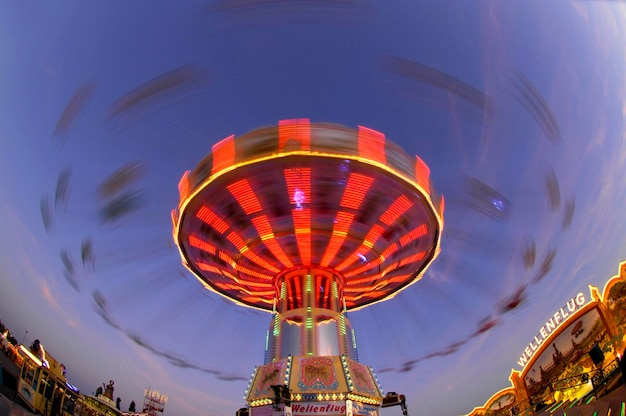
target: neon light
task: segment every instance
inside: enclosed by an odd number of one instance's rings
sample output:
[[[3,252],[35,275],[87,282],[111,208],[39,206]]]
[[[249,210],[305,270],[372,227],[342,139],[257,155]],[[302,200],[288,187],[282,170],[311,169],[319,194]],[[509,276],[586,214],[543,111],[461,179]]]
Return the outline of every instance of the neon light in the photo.
[[[190,171],[188,169],[183,175],[178,185],[179,194],[181,198],[186,197],[189,193],[190,189],[189,178]]]
[[[285,267],[289,268],[294,267],[290,259],[284,252],[282,248],[276,240],[272,239],[265,241],[265,245],[270,251]]]
[[[235,150],[234,135],[232,135],[227,137],[221,141],[212,146],[213,163],[212,170],[211,174],[213,175],[218,172],[232,165],[233,165],[235,157]]]
[[[373,248],[379,238],[381,237],[385,230],[384,228],[377,224],[375,224],[370,230],[366,236],[364,240],[363,244],[369,248]]]
[[[197,213],[196,217],[202,221],[216,230],[221,234],[224,234],[229,227],[223,220],[205,206],[201,206]]]
[[[524,350],[520,358],[517,362],[520,367],[524,368],[542,344],[548,339],[552,332],[567,320],[566,318],[577,311],[579,309],[586,303],[584,293],[580,292],[550,317],[546,324],[540,328],[539,332]]]
[[[360,156],[377,161],[382,163],[386,163],[385,138],[384,134],[375,130],[362,126],[358,126],[358,148]]]
[[[263,267],[266,269],[271,271],[277,274],[280,270],[267,262],[257,255],[250,250],[241,253],[243,256],[247,258],[254,263]]]
[[[422,224],[409,232],[399,239],[399,242],[401,246],[405,246],[411,242],[427,234],[427,228],[425,224]]]
[[[395,244],[391,245],[384,250],[382,254],[382,255],[385,259],[389,259],[390,258],[392,254],[394,254],[398,249],[399,248],[397,243],[393,243]]]
[[[379,257],[372,260],[372,261],[367,264],[360,267],[354,270],[348,274],[345,275],[350,277],[358,275],[372,269],[376,267],[382,263],[382,259]]]
[[[294,150],[289,148],[292,143],[297,143],[300,147],[296,150],[310,151],[310,119],[304,118],[300,119],[281,120],[278,125],[279,139],[279,152],[283,152],[287,146],[287,150]]]
[[[268,218],[264,215],[260,215],[260,216],[250,219],[253,224],[262,241],[269,239],[273,239],[274,237],[273,231]]]
[[[417,183],[427,192],[431,193],[430,178],[430,170],[428,166],[424,163],[422,159],[415,155],[415,175]]]
[[[215,266],[211,265],[201,262],[196,262],[197,267],[201,270],[218,274],[221,274],[221,269],[220,269]]]
[[[399,217],[412,207],[413,203],[404,195],[400,195],[392,204],[387,210],[381,217],[381,221],[386,225],[389,226]]]
[[[297,244],[300,254],[300,258],[303,265],[311,265],[311,213],[310,209],[306,209],[296,210],[298,209],[292,211],[294,225]]]
[[[236,247],[238,251],[242,253],[242,254],[248,250],[248,248],[246,244],[243,240],[237,233],[233,231],[233,232],[229,233],[226,238]]]
[[[403,258],[399,263],[398,267],[401,267],[408,264],[414,263],[414,262],[423,260],[424,256],[425,256],[425,252],[422,251],[410,256]]]
[[[189,244],[193,247],[200,249],[206,252],[214,255],[216,251],[216,248],[210,244],[194,235],[190,235],[189,238]]]
[[[269,281],[273,280],[273,276],[272,275],[268,275],[257,271],[252,270],[243,266],[239,263],[238,262],[235,266],[236,270],[249,276],[250,276],[265,280],[269,280]]]
[[[261,211],[262,208],[256,196],[249,183],[246,179],[242,179],[226,187],[235,198],[246,214],[249,215]]]
[[[284,170],[284,175],[289,195],[293,197],[293,202],[299,210],[301,209],[303,204],[310,201],[311,190],[311,168],[290,168]]]
[[[363,199],[367,193],[374,180],[373,178],[365,175],[351,173],[346,184],[340,205],[346,208],[359,209]]]
[[[322,266],[327,267],[334,258],[336,254],[343,244],[348,233],[350,227],[354,218],[354,214],[343,212],[338,212],[334,226],[333,233],[324,253],[321,263]]]

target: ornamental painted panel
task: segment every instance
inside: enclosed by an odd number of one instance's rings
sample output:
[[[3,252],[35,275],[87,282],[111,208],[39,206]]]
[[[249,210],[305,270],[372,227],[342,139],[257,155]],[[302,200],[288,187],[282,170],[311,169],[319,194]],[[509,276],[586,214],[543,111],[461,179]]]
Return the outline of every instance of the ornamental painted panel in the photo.
[[[351,360],[347,361],[352,381],[352,392],[366,396],[373,397],[380,397],[381,395],[373,376],[368,367],[364,365]]]
[[[285,372],[287,365],[287,360],[280,360],[260,367],[257,371],[257,374],[250,392],[249,400],[253,400],[261,398],[266,398],[273,394],[270,386],[282,384],[285,376]]]
[[[336,390],[339,385],[336,374],[334,365],[334,361],[332,357],[308,357],[299,359],[299,376],[298,387],[303,390],[318,390],[322,391],[331,390]]]

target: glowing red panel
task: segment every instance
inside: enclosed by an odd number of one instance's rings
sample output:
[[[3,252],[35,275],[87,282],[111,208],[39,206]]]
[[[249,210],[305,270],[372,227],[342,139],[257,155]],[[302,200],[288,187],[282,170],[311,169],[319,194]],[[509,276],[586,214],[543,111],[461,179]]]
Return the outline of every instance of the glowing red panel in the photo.
[[[427,234],[427,228],[425,224],[421,224],[421,225],[410,231],[405,235],[399,239],[400,246],[404,246],[417,239]]]
[[[236,270],[249,276],[250,276],[265,280],[272,280],[273,276],[261,273],[242,266],[238,263],[237,263],[235,267]],[[246,281],[246,285],[250,282]]]
[[[372,129],[360,126],[358,128],[358,147],[360,156],[368,159],[377,161],[382,163],[386,163],[385,140],[385,135],[382,133]]]
[[[270,251],[285,267],[290,268],[294,265],[289,258],[284,252],[282,248],[278,242],[274,239],[270,239],[265,241],[265,245]]]
[[[235,157],[235,151],[234,134],[228,137],[217,143],[212,147],[213,163],[212,170],[212,174],[218,172],[223,169],[233,165]]]
[[[296,206],[296,208],[302,208],[303,204],[310,203],[311,191],[311,168],[298,168],[294,169],[284,169],[284,175],[290,199],[290,202]]]
[[[228,234],[226,238],[237,248],[237,250],[241,252],[244,251],[244,247],[247,251],[247,246],[243,239],[236,233],[232,232]]]
[[[227,224],[218,216],[206,207],[206,206],[202,206],[198,211],[197,218],[201,220],[213,228],[221,234],[225,233],[225,231],[229,228]]]
[[[334,258],[336,254],[343,244],[347,235],[353,220],[354,214],[339,211],[337,214],[332,235],[322,259],[321,264],[322,266],[327,267]]]
[[[181,199],[185,198],[188,194],[190,189],[189,179],[188,177],[191,171],[187,170],[183,175],[180,181],[178,186],[179,192]]]
[[[254,281],[246,280],[245,283],[246,286],[255,287],[273,288],[273,283],[271,282],[258,282]]]
[[[230,265],[233,261],[231,257],[226,253],[222,251],[219,251],[218,256],[219,258],[225,262]]]
[[[259,256],[249,250],[248,250],[241,254],[247,258],[254,263],[255,263],[266,269],[275,273],[278,273],[280,270],[274,266],[267,262]]]
[[[382,263],[381,257],[377,257],[372,260],[368,262],[364,265],[346,274],[347,277],[350,277],[358,275],[368,271],[376,267]],[[371,280],[371,275],[370,278]]]
[[[390,225],[399,217],[412,207],[413,203],[404,195],[400,195],[381,217],[381,221],[386,225]]]
[[[342,271],[353,264],[354,263],[358,260],[360,260],[359,255],[358,257],[357,252],[354,252],[349,256],[341,263],[336,267],[337,270]]]
[[[279,121],[279,151],[292,150],[310,151],[310,120],[305,118],[306,119],[295,119]],[[290,148],[290,142],[295,142],[299,144],[299,149],[294,149]]]
[[[424,161],[417,156],[416,157],[415,170],[415,174],[418,184],[426,191],[430,193],[431,189],[430,188],[430,170],[428,166],[423,162]]]
[[[351,173],[347,182],[340,205],[347,208],[358,209],[363,199],[367,193],[374,179],[368,176],[359,174]]]
[[[194,247],[198,248],[206,252],[211,254],[215,254],[215,250],[216,250],[214,246],[201,239],[194,235],[190,235],[189,240],[190,245]]]
[[[301,260],[304,265],[311,265],[311,213],[310,209],[299,209],[295,208],[292,212],[297,244],[299,249]]]
[[[397,243],[393,243],[395,244],[391,245],[384,250],[382,254],[383,258],[385,259],[389,259],[392,254],[396,252],[398,248],[399,248]]]
[[[385,229],[376,223],[370,230],[366,236],[364,240],[363,244],[368,247],[371,248],[376,244],[376,242],[381,236],[385,231]]]
[[[211,265],[201,262],[196,262],[196,263],[199,269],[210,272],[215,273],[219,275],[221,275],[221,269],[220,269],[215,266]]]
[[[232,184],[227,187],[230,192],[235,198],[238,202],[246,214],[249,215],[261,211],[262,208],[256,196],[249,183],[245,178]]]
[[[268,219],[265,215],[260,215],[260,216],[250,219],[262,240],[270,239],[274,237],[273,231],[270,223]]]
[[[398,267],[399,267],[419,261],[420,261],[424,258],[425,254],[425,252],[418,252],[418,253],[402,259],[400,262]]]

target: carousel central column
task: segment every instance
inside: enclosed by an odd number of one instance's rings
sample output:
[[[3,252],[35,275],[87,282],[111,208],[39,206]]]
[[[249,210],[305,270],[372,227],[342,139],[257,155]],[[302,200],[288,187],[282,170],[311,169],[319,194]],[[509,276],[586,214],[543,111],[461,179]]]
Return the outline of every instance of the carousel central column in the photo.
[[[268,334],[268,341],[265,363],[292,356],[345,356],[353,360],[357,359],[356,346],[354,342],[354,333],[343,309],[343,278],[333,270],[316,267],[299,267],[285,271],[276,278],[276,306]]]

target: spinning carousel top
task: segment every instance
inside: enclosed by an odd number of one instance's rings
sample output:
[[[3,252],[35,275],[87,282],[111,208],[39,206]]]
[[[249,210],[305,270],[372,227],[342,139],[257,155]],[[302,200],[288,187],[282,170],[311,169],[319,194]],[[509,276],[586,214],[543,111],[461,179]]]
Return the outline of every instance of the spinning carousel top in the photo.
[[[213,150],[194,171],[185,173],[179,184],[180,204],[172,213],[174,238],[186,267],[208,288],[240,304],[263,310],[273,310],[276,300],[285,298],[297,299],[312,286],[320,307],[330,298],[344,300],[346,309],[354,309],[391,298],[394,294],[419,280],[438,254],[443,226],[443,198],[436,194],[429,179],[429,167],[418,157],[411,157],[377,131],[359,126],[357,130],[327,123],[310,123],[308,119],[283,120],[276,126],[259,129],[238,137],[230,136],[213,146]],[[302,274],[309,277],[303,280],[292,276]]]

